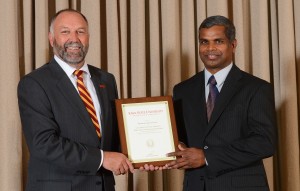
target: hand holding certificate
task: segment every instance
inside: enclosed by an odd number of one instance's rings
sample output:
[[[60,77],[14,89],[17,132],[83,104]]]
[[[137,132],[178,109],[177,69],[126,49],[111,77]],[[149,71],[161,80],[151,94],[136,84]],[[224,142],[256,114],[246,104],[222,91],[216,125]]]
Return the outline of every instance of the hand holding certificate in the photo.
[[[168,157],[167,154],[176,150],[178,143],[175,118],[174,115],[173,104],[171,96],[165,96],[161,97],[136,98],[128,99],[120,99],[115,101],[116,105],[119,128],[122,151],[130,160],[135,168],[141,167],[145,164],[151,164],[157,166],[162,166],[168,162],[177,158],[175,157]]]

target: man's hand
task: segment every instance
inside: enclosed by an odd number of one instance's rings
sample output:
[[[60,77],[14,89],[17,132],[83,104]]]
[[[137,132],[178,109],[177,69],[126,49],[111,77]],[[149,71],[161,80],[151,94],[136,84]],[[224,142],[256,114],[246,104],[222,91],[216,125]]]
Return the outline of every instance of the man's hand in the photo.
[[[151,164],[145,164],[145,165],[140,167],[139,170],[142,171],[155,171],[159,170],[168,169],[166,167],[158,166],[154,166]]]
[[[132,173],[134,173],[134,168],[132,164],[129,160],[124,154],[116,152],[103,152],[103,164],[102,166],[106,169],[111,171],[116,175],[125,174],[129,171]]]
[[[204,152],[202,149],[192,148],[188,148],[183,144],[179,143],[178,147],[180,151],[169,153],[168,156],[177,156],[177,158],[176,160],[169,163],[167,163],[165,167],[169,169],[182,169],[197,168],[205,165],[205,157]]]

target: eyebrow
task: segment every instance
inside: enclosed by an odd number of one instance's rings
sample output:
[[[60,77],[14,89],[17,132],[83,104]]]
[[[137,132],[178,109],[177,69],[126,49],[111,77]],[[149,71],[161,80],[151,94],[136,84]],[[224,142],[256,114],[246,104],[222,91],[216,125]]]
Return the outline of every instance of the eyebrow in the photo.
[[[216,39],[212,39],[212,41],[219,40],[225,40],[227,38],[214,38]],[[204,38],[199,38],[199,40],[207,40],[208,42],[208,39]]]
[[[77,30],[84,29],[82,30],[87,30],[89,28],[85,27],[80,27],[75,30]],[[69,27],[63,26],[59,26],[60,29],[71,29]]]

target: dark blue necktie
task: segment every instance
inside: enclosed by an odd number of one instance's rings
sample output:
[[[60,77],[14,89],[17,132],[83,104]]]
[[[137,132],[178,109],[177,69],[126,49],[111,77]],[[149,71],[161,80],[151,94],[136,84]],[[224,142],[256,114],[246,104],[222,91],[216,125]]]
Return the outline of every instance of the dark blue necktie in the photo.
[[[209,79],[208,81],[209,85],[209,93],[207,101],[207,116],[209,122],[215,103],[216,99],[219,93],[219,92],[216,86],[217,83],[214,76],[212,75]]]

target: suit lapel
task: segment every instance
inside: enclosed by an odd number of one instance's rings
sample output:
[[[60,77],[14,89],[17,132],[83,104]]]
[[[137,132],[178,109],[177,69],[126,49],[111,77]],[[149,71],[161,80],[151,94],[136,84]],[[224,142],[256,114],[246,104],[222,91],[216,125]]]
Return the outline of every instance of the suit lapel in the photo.
[[[241,87],[241,84],[238,83],[239,79],[243,76],[241,76],[241,72],[238,68],[237,66],[233,65],[233,66],[226,79],[223,86],[218,98],[216,101],[215,107],[212,114],[211,119],[208,124],[208,127],[206,132],[205,135],[207,135],[213,127],[214,125],[217,121],[220,116],[223,112],[226,107],[230,102],[232,98],[238,91]]]
[[[79,119],[83,122],[85,128],[86,127],[87,127],[91,137],[98,139],[97,134],[96,136],[95,130],[89,115],[84,104],[83,103],[78,93],[69,78],[55,60],[54,59],[49,63],[54,75],[58,76],[57,87],[59,91],[65,98],[70,104],[73,108]]]
[[[205,122],[207,122],[207,117],[206,106],[205,89],[205,82],[204,71],[202,71],[199,76],[199,81],[198,79],[196,87],[194,91],[199,92],[197,91],[201,91],[197,94],[200,95],[199,106],[196,107],[199,107],[202,111],[200,113],[200,119],[201,117],[200,121]]]
[[[110,104],[107,97],[107,92],[106,85],[102,79],[100,74],[100,78],[99,79],[99,75],[96,75],[94,69],[91,67],[89,67],[89,70],[91,75],[91,79],[95,88],[100,105],[101,113],[100,117],[101,125],[101,145],[103,145],[103,141],[104,141],[106,136],[108,132],[106,126],[108,125],[104,122],[108,121],[107,117],[109,105],[107,104]]]

